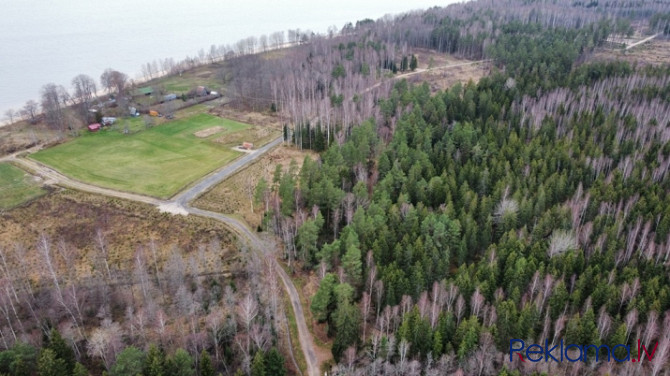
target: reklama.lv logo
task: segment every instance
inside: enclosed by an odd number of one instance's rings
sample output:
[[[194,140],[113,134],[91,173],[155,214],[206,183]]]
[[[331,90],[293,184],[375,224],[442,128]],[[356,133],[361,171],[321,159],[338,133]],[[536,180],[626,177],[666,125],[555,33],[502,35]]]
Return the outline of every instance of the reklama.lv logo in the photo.
[[[520,339],[510,339],[510,348],[509,361],[513,362],[514,354],[518,355],[519,360],[523,362],[529,361],[532,362],[548,361],[562,362],[566,360],[570,362],[576,362],[581,361],[586,363],[589,359],[589,350],[593,349],[596,362],[601,361],[605,361],[628,362],[641,362],[643,353],[649,361],[652,361],[658,345],[658,341],[654,345],[653,350],[649,351],[645,345],[642,345],[640,340],[637,341],[637,358],[631,358],[631,350],[630,346],[622,344],[615,345],[611,348],[607,345],[582,345],[570,344],[565,347],[562,339],[559,343],[551,347],[546,339],[544,346],[537,344],[532,344],[527,347],[524,341]],[[617,358],[615,351],[620,348],[624,350],[617,353],[621,354],[624,353],[625,357],[621,358]]]

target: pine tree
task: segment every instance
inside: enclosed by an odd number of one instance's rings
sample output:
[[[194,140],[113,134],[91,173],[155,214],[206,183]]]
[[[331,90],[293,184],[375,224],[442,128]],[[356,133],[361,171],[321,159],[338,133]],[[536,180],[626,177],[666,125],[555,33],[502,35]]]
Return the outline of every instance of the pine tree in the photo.
[[[357,244],[348,246],[345,254],[342,260],[342,265],[347,276],[347,280],[352,286],[357,287],[361,286],[362,280],[362,267],[361,252]]]
[[[264,357],[261,351],[257,351],[255,355],[252,362],[251,367],[251,376],[265,376],[266,374],[265,364]]]
[[[315,319],[320,322],[323,322],[327,320],[334,303],[334,290],[336,283],[336,277],[334,274],[328,273],[322,280],[317,291],[312,300],[310,307]]]
[[[432,349],[433,357],[438,358],[443,354],[443,348],[442,337],[441,333],[438,329],[434,334],[433,339],[433,345]]]
[[[43,349],[39,358],[37,366],[38,372],[41,376],[70,376],[71,372],[67,370],[67,367],[64,360],[56,357],[56,355],[54,351],[48,348]]]
[[[153,344],[151,344],[144,362],[143,371],[144,376],[161,376],[165,375],[165,353]]]
[[[54,354],[57,359],[62,359],[68,372],[72,372],[76,363],[74,351],[72,349],[65,341],[60,334],[56,329],[52,329],[47,347],[47,348],[52,350]]]
[[[199,371],[199,376],[215,376],[215,369],[210,356],[208,352],[203,349],[200,356],[200,361],[198,365]]]
[[[298,236],[297,241],[300,251],[301,259],[305,262],[306,266],[311,266],[317,248],[317,244],[319,228],[315,220],[306,220],[298,230]]]
[[[87,376],[89,375],[89,371],[87,370],[85,366],[78,362],[76,362],[74,367],[72,375],[75,376]]]
[[[268,184],[264,177],[261,177],[257,184],[254,195],[254,200],[255,200],[257,204],[264,202],[264,198],[268,189]],[[269,208],[265,208],[266,211]]]
[[[267,375],[278,376],[286,376],[287,372],[285,364],[285,359],[277,349],[274,347],[265,355],[265,367]]]
[[[118,356],[114,365],[110,369],[109,376],[135,376],[141,373],[143,369],[145,354],[140,350],[132,346],[128,346]]]
[[[176,350],[175,354],[167,359],[166,365],[166,369],[168,375],[173,376],[191,376],[195,375],[195,370],[193,366],[193,360],[190,354],[186,351],[180,348]]]
[[[356,306],[346,301],[341,304],[338,303],[338,308],[334,314],[335,318],[335,322],[336,336],[332,348],[332,352],[336,361],[339,361],[340,357],[348,347],[356,345],[359,339],[360,311]]]

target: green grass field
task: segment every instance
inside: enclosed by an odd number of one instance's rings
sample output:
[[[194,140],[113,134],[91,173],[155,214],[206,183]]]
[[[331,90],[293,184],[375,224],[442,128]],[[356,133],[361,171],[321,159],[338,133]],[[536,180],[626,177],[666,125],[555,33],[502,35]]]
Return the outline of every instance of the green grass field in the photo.
[[[170,197],[195,180],[237,158],[240,154],[225,146],[218,145],[207,138],[197,138],[193,133],[210,127],[221,126],[225,128],[224,132],[234,132],[246,129],[249,125],[240,123],[206,114],[200,114],[188,118],[172,121],[135,134],[124,135],[116,131],[104,131],[84,135],[69,142],[34,154],[32,158],[55,168],[64,174],[79,180],[105,187],[145,194],[163,198]]]
[[[0,163],[0,209],[9,209],[43,194],[47,192],[41,188],[33,179],[34,178],[22,170],[8,163]]]

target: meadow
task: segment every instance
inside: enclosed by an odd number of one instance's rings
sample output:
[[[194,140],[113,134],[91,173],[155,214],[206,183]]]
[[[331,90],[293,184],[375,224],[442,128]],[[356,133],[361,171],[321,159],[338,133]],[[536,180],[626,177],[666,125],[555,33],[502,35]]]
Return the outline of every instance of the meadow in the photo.
[[[33,154],[31,158],[50,166],[70,177],[89,183],[105,187],[163,198],[170,197],[197,179],[237,158],[241,154],[230,149],[230,145],[221,145],[210,140],[222,134],[236,132],[248,129],[249,125],[207,114],[199,114],[186,118],[167,122],[137,133],[126,135],[114,130],[104,130],[94,133],[89,133],[63,144]],[[207,138],[198,138],[193,133],[213,127],[222,127],[221,131]]]
[[[9,209],[42,195],[46,192],[33,177],[27,174],[22,170],[8,163],[0,163],[0,209]]]

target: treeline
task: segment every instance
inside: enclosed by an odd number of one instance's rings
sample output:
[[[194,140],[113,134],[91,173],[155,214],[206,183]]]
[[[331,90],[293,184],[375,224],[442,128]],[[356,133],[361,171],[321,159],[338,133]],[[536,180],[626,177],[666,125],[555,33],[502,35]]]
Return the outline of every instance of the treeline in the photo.
[[[277,171],[273,184],[260,187],[258,197],[266,200],[266,224],[284,239],[286,257],[304,268],[318,270],[322,280],[310,306],[316,320],[327,323],[339,374],[488,374],[577,373],[658,374],[665,370],[670,350],[670,283],[667,264],[670,251],[669,143],[667,93],[668,68],[642,68],[619,62],[576,65],[578,58],[606,37],[608,24],[604,22],[580,30],[554,29],[516,23],[508,24],[492,49],[505,69],[488,77],[432,95],[427,84],[413,86],[403,81],[394,84],[388,99],[378,99],[379,117],[355,127],[338,143],[331,143],[317,162],[306,159],[301,171]],[[637,357],[637,341],[657,347],[653,363],[580,362],[572,364],[508,362],[510,338],[522,338],[528,343],[558,343],[630,345],[632,357]]]
[[[7,350],[0,352],[0,375],[25,376],[39,375],[44,376],[87,376],[91,373],[83,364],[77,361],[75,353],[57,330],[52,329],[44,339],[44,346],[39,349],[29,344],[17,343]],[[147,351],[131,346],[122,349],[107,372],[103,370],[102,375],[119,376],[207,376],[223,375],[217,372],[210,354],[204,349],[196,360],[187,351],[180,348],[170,355],[166,355],[164,350],[152,344]],[[275,347],[266,352],[257,351],[250,366],[250,374],[254,376],[275,375],[280,376],[287,375],[283,357]],[[243,375],[247,374],[240,369],[234,375]]]
[[[393,75],[430,62],[422,60],[421,49],[433,50],[472,60],[493,59],[499,68],[516,70],[510,75],[517,78],[520,95],[542,90],[548,90],[562,84],[575,63],[581,61],[612,33],[630,34],[630,19],[648,16],[649,12],[663,9],[663,5],[642,3],[624,5],[608,1],[585,5],[573,1],[535,2],[513,0],[502,2],[475,1],[384,18],[376,21],[366,20],[344,26],[339,34],[315,35],[309,38],[309,42],[289,49],[280,55],[248,55],[228,60],[232,94],[238,104],[257,110],[277,111],[288,128],[287,137],[301,147],[310,147],[311,140],[303,141],[319,133],[324,135],[326,145],[336,139],[340,144],[351,132],[351,128],[372,117],[379,119],[384,118],[379,103],[391,92]],[[535,86],[526,85],[527,81],[535,82]]]

